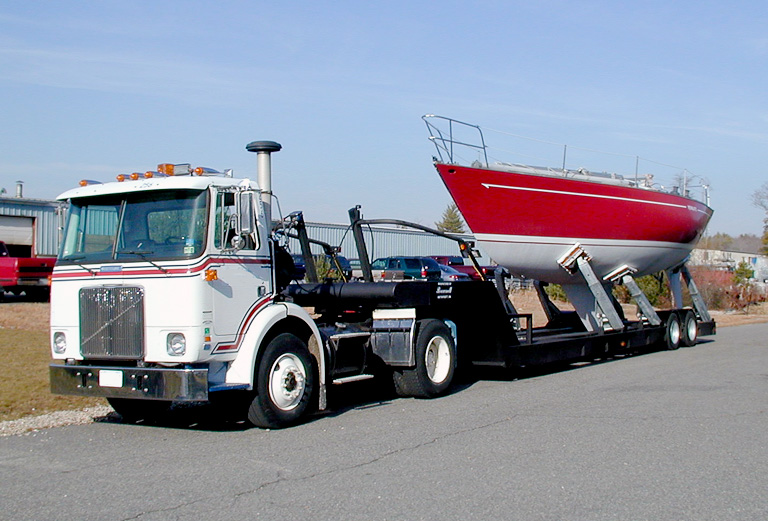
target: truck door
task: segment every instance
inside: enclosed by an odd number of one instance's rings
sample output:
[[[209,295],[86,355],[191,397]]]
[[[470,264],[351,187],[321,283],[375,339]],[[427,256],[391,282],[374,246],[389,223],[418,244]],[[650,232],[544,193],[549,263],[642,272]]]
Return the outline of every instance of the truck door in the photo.
[[[211,267],[217,271],[217,280],[211,281],[213,312],[213,332],[227,342],[237,342],[238,335],[242,334],[248,312],[256,302],[269,293],[271,288],[271,264],[268,245],[263,228],[256,225],[264,215],[253,215],[254,221],[250,227],[239,226],[238,201],[243,202],[237,193],[230,191],[217,191],[215,195],[215,202],[213,230],[213,250]],[[243,228],[250,229],[249,233],[236,233]],[[261,208],[251,200],[253,209]]]

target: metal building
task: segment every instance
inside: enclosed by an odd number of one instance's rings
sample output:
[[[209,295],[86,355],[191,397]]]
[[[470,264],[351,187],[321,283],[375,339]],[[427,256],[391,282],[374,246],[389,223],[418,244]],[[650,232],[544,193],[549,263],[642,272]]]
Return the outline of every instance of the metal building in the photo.
[[[21,183],[17,183],[16,197],[0,196],[0,241],[5,242],[12,254],[20,256],[57,256],[64,214],[64,208],[59,201],[22,198]]]

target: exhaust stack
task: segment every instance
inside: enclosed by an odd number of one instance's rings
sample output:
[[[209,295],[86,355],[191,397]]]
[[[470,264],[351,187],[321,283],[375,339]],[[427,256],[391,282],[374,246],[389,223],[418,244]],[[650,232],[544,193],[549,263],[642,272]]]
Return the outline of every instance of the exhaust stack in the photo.
[[[279,143],[272,141],[256,141],[249,143],[246,147],[247,151],[257,153],[257,182],[261,191],[261,198],[264,208],[266,220],[270,227],[272,222],[271,213],[271,198],[272,194],[271,179],[271,153],[280,151],[282,147]]]

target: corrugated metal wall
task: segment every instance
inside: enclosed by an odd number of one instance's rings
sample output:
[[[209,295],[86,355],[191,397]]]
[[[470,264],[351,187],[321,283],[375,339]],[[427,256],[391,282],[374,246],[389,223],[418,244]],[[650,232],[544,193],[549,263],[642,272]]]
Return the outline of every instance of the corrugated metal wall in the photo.
[[[40,256],[54,256],[58,254],[59,238],[59,228],[62,224],[59,208],[60,202],[52,201],[17,198],[0,198],[0,215],[15,217],[30,217],[35,220],[34,227],[34,252]]]

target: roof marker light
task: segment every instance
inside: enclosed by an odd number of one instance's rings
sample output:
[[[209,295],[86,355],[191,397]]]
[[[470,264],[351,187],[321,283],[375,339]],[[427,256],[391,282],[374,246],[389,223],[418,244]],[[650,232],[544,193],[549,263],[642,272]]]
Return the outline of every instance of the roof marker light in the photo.
[[[174,164],[165,163],[163,164],[158,164],[157,171],[157,172],[162,173],[166,175],[174,175]]]
[[[118,182],[122,182],[125,181],[126,177],[124,174],[120,174],[116,176],[116,178]]]
[[[131,173],[129,177],[130,177],[131,180],[138,180],[141,176],[141,174],[134,172],[135,173]]]
[[[156,171],[148,171],[144,173],[144,178],[149,179],[153,178],[157,178],[168,177],[168,175],[164,173]]]
[[[214,169],[206,167],[196,167],[193,172],[197,175],[199,176],[206,175],[221,175],[221,172],[218,171]]]
[[[79,185],[83,187],[86,186],[96,184],[103,184],[99,181],[85,179],[81,179],[83,180],[79,181]]]
[[[158,171],[167,175],[191,175],[192,171],[191,165],[189,163],[181,164],[175,164],[165,163],[158,165]]]

